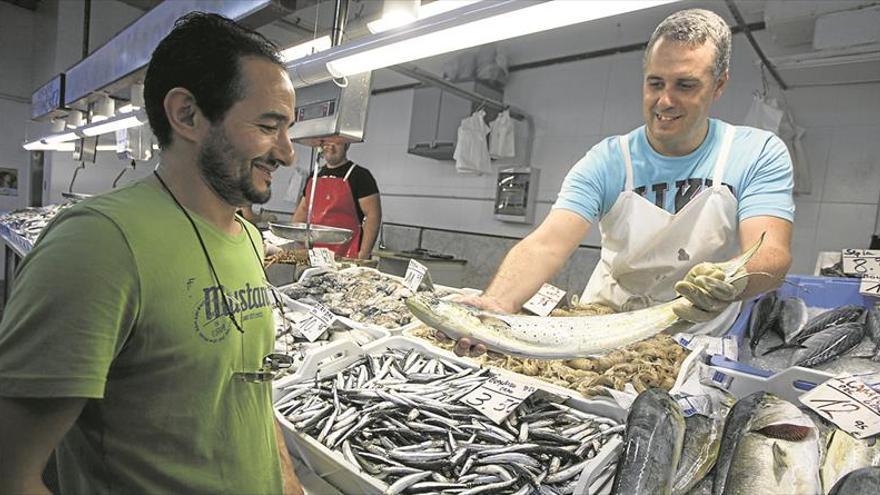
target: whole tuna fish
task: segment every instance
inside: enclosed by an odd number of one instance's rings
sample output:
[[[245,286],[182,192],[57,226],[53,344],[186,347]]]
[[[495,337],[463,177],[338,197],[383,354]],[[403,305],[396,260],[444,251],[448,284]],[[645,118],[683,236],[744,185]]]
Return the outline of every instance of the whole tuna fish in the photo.
[[[830,492],[832,487],[847,474],[863,467],[880,466],[880,442],[876,439],[857,439],[842,431],[836,429],[832,434],[828,443],[825,458],[822,464],[820,474],[825,493]]]
[[[749,327],[750,340],[749,345],[753,354],[759,342],[766,334],[771,329],[776,327],[780,314],[782,306],[776,291],[772,291],[762,296],[755,304],[749,316]]]
[[[799,332],[790,336],[783,344],[768,349],[764,354],[768,354],[782,348],[790,348],[798,346],[814,335],[834,326],[844,323],[856,321],[862,317],[865,309],[857,305],[847,305],[821,313],[809,320]]]
[[[600,354],[649,338],[665,330],[683,331],[690,327],[691,323],[679,319],[672,310],[683,298],[640,310],[607,315],[572,317],[542,317],[493,314],[454,302],[444,301],[426,294],[418,294],[407,299],[406,303],[411,312],[422,322],[456,340],[465,337],[483,343],[488,349],[507,354],[542,359],[570,359]],[[747,251],[732,260],[720,264],[730,278],[748,262],[763,242],[763,233],[761,239]]]
[[[718,456],[725,419],[732,406],[734,401],[731,395],[717,398],[713,397],[712,410],[708,416],[696,414],[684,419],[686,427],[682,451],[675,477],[672,495],[683,495],[687,493],[705,477],[715,464]]]
[[[736,447],[728,473],[724,495],[771,495],[820,494],[821,486],[818,473],[818,461],[819,453],[816,427],[810,419],[794,405],[775,396],[769,394],[755,404],[746,431]]]
[[[812,367],[836,358],[858,345],[865,336],[865,325],[860,321],[845,323],[831,327],[809,338],[801,344],[802,349],[797,350],[792,357],[791,366]]]
[[[715,467],[715,474],[712,487],[712,495],[722,495],[725,491],[729,471],[733,460],[733,456],[740,441],[745,434],[753,412],[759,404],[767,401],[770,394],[762,391],[754,393],[738,401],[730,411],[727,416],[722,436],[720,449]]]
[[[624,453],[618,462],[611,494],[630,495],[669,495],[672,491],[676,468],[678,464],[684,440],[685,422],[680,408],[674,399],[663,389],[651,388],[640,394],[634,402],[627,417]]]
[[[808,311],[805,301],[798,297],[788,297],[781,300],[781,309],[778,324],[778,328],[782,338],[787,343],[791,342],[794,336],[800,334],[809,320]]]
[[[828,495],[874,495],[880,492],[880,467],[868,467],[859,469],[848,474],[839,480],[834,486]]]

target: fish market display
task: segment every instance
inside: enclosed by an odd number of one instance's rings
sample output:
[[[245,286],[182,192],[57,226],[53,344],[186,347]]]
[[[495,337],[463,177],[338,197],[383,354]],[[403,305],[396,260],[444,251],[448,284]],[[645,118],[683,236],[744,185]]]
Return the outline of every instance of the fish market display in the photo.
[[[866,467],[849,473],[835,484],[829,495],[867,495],[880,493],[880,467]]]
[[[426,324],[457,340],[466,337],[483,343],[489,349],[506,354],[543,359],[567,359],[602,354],[656,335],[665,330],[683,331],[690,327],[690,323],[678,319],[673,310],[681,298],[645,309],[608,315],[556,318],[493,314],[460,304],[442,300],[425,294],[418,294],[407,299],[406,303],[414,315]],[[729,278],[748,262],[763,242],[763,234],[761,239],[747,251],[734,259],[720,264]]]
[[[769,394],[762,392],[758,392],[739,400],[729,412],[725,424],[721,441],[721,448],[716,463],[712,494],[721,495],[725,492],[726,484],[734,454],[739,443],[746,432],[751,414],[759,402],[766,401]]]
[[[744,429],[736,435],[735,446],[722,442],[722,452],[732,451],[727,469],[716,471],[716,493],[739,495],[770,495],[811,494],[820,493],[818,432],[816,426],[810,418],[794,405],[771,394],[757,393],[758,397],[748,402],[738,413],[745,415]],[[723,491],[717,491],[717,485],[724,471]],[[724,433],[727,438],[727,428],[735,427],[731,417]]]
[[[339,271],[330,271],[281,288],[282,292],[293,299],[308,303],[320,302],[329,308],[334,314],[349,318],[355,321],[376,325],[390,329],[408,325],[414,318],[403,301],[413,293],[400,282],[375,270],[361,269]],[[438,296],[442,297],[452,292],[446,291],[437,291]]]
[[[810,319],[803,326],[799,325],[795,327],[782,327],[779,331],[783,337],[784,343],[768,349],[765,354],[784,348],[796,347],[805,342],[807,339],[828,328],[838,325],[859,320],[862,316],[864,310],[861,306],[853,305],[847,305],[838,308],[823,312]]]
[[[861,439],[856,439],[843,431],[834,429],[830,436],[825,450],[825,454],[821,469],[821,481],[826,493],[830,492],[832,487],[842,478],[849,473],[864,467],[875,466],[880,466],[880,442],[877,438]]]
[[[612,493],[623,495],[667,495],[671,493],[684,440],[685,422],[680,408],[674,399],[665,391],[658,389],[651,389],[640,394],[631,407],[626,424],[625,450],[617,466]]]
[[[777,322],[781,311],[781,303],[776,295],[776,291],[772,291],[767,294],[758,301],[754,306],[750,315],[749,326],[751,338],[749,344],[753,352],[761,338],[772,328],[776,327]]]
[[[50,220],[63,210],[76,203],[71,202],[39,207],[33,207],[14,210],[4,215],[0,216],[0,223],[14,233],[24,238],[33,245]]]
[[[856,346],[863,340],[865,333],[864,323],[859,322],[850,322],[830,327],[810,337],[801,344],[801,348],[795,351],[791,362],[791,366],[798,366],[811,367],[823,363],[843,354]]]
[[[661,334],[598,357],[566,360],[548,360],[523,358],[491,352],[472,358],[482,364],[501,368],[537,378],[552,384],[568,388],[587,396],[605,394],[605,387],[621,390],[629,383],[640,393],[652,387],[658,387],[667,390],[671,389],[688,352],[669,335]],[[421,326],[406,333],[427,340],[434,345],[450,351],[455,343],[432,328]]]
[[[293,384],[278,391],[275,408],[301,433],[340,453],[354,470],[384,481],[386,494],[438,492],[471,495],[481,493],[572,493],[584,469],[610,439],[620,436],[625,427],[613,419],[592,414],[535,396],[528,399],[498,426],[459,400],[491,377],[489,370],[467,368],[445,359],[424,355],[417,351],[391,349],[381,355],[363,356],[335,375],[322,380]],[[613,469],[610,464],[597,478],[609,482]]]

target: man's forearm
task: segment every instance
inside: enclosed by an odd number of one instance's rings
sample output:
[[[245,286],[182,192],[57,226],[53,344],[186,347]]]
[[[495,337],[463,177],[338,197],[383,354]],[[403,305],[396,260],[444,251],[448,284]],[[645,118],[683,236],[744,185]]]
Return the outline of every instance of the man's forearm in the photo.
[[[368,257],[372,252],[375,242],[378,236],[379,228],[382,219],[378,216],[374,217],[369,216],[365,218],[363,232],[363,237],[361,241],[361,245],[359,251],[364,254],[364,257]]]
[[[570,253],[555,252],[543,246],[540,242],[533,238],[527,237],[512,248],[504,259],[492,281],[484,293],[484,297],[492,298],[508,311],[513,312],[518,311],[525,302],[536,293],[541,286],[557,274],[566,261]]]
[[[276,419],[275,423],[276,439],[278,446],[283,482],[284,494],[301,495],[304,493],[301,485],[296,475],[290,455],[287,449],[280,423]]]
[[[761,248],[754,258],[746,266],[747,272],[753,274],[749,276],[748,284],[742,294],[740,299],[747,299],[761,293],[775,289],[781,285],[791,265],[791,256],[789,251],[770,246],[766,248]]]

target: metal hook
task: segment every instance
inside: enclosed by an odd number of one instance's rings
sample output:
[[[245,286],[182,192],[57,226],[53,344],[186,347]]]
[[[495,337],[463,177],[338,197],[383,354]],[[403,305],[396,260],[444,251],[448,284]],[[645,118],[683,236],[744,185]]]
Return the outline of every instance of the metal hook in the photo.
[[[69,185],[68,192],[69,193],[73,194],[73,193],[72,189],[76,179],[79,171],[84,169],[85,167],[85,162],[81,162],[81,163],[75,170],[72,177],[71,181]]]
[[[113,182],[112,184],[112,188],[115,189],[119,180],[125,173],[128,169],[128,167],[124,167],[121,171],[116,177]],[[130,166],[132,170],[136,170],[136,164],[135,160],[131,160]]]

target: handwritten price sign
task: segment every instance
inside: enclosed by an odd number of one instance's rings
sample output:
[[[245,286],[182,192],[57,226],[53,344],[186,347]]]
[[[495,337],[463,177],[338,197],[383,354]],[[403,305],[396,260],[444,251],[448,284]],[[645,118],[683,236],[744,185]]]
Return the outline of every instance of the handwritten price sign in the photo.
[[[428,268],[414,259],[410,259],[404,279],[403,283],[407,287],[415,294],[424,279],[429,288],[433,288],[428,270]]]
[[[842,375],[829,380],[799,397],[799,401],[833,423],[854,437],[860,439],[867,438],[880,433],[880,394],[871,388],[859,379],[848,375]]]
[[[313,342],[330,327],[335,319],[335,315],[324,305],[318,303],[308,309],[308,315],[304,320],[299,323],[298,328],[301,333],[311,342]]]
[[[842,268],[845,274],[860,276],[873,276],[880,277],[880,250],[843,249],[842,252]]]
[[[880,297],[880,276],[866,276],[861,278],[860,285],[860,293],[867,296]]]
[[[326,248],[313,248],[308,251],[310,265],[313,267],[333,267],[335,263],[334,253],[330,250]]]
[[[463,403],[472,407],[496,423],[499,424],[526,399],[538,389],[518,382],[513,379],[494,376],[477,388],[460,399]]]
[[[539,316],[547,316],[557,305],[567,292],[549,284],[544,284],[533,297],[524,304],[523,308]]]

